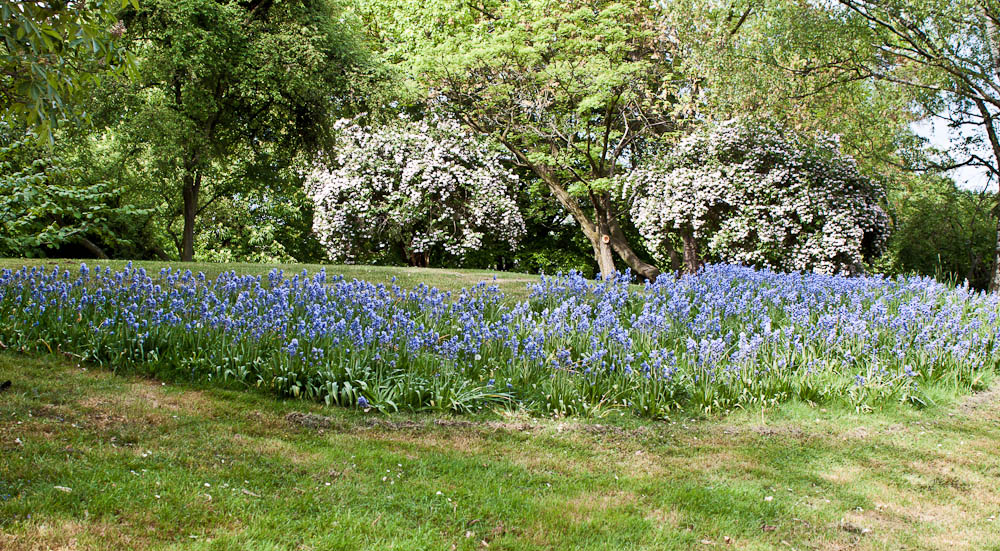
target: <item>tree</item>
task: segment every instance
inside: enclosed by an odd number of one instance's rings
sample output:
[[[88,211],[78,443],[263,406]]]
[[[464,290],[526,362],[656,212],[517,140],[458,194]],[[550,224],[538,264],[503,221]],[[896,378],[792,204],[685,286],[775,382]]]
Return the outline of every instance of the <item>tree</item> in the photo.
[[[912,109],[915,91],[840,70],[839,66],[848,55],[846,48],[865,48],[864,39],[855,28],[834,17],[818,3],[783,0],[676,0],[664,3],[667,20],[681,50],[686,93],[681,96],[682,109],[701,120],[718,122],[749,117],[782,125],[804,134],[830,133],[838,135],[841,150],[858,161],[863,173],[876,174],[894,183],[911,180],[914,174],[908,170],[919,155],[919,142],[909,125],[922,117]]]
[[[634,198],[631,213],[649,249],[662,260],[673,250],[671,235],[678,233],[683,243],[685,267],[690,274],[697,271],[703,258],[786,271],[857,272],[865,259],[881,253],[888,235],[888,218],[879,204],[882,197],[879,187],[859,173],[854,160],[840,153],[834,138],[820,137],[813,145],[784,129],[730,121],[686,138],[668,155],[625,176],[624,189]]]
[[[375,128],[366,127],[355,120],[340,121],[336,126],[339,136],[336,153],[327,160],[331,167],[318,167],[309,175],[307,187],[315,206],[314,230],[334,261],[363,261],[383,258],[399,250],[410,265],[427,267],[434,251],[460,260],[470,251],[481,249],[485,241],[502,242],[513,248],[526,229],[509,188],[518,178],[504,167],[504,160],[495,147],[484,141],[471,138],[456,122],[445,120],[401,120]]]
[[[0,120],[0,228],[0,256],[37,256],[66,245],[77,244],[94,256],[108,258],[100,243],[107,244],[121,241],[113,229],[117,221],[133,218],[141,212],[137,209],[120,201],[122,191],[112,182],[89,173],[74,156],[74,147],[64,147],[67,140],[60,140],[55,149],[42,146],[34,134]]]
[[[160,214],[183,262],[194,259],[196,219],[216,201],[248,190],[246,186],[275,184],[264,176],[277,173],[300,162],[304,153],[324,145],[328,127],[336,114],[347,108],[351,87],[360,83],[365,64],[365,54],[336,5],[326,0],[281,1],[147,0],[140,9],[126,14],[127,37],[138,58],[137,78],[120,89],[121,99],[113,98],[107,115],[127,155],[144,164],[144,179],[151,183],[147,195],[159,195]],[[263,177],[259,180],[239,180],[232,176],[248,169]],[[174,221],[180,219],[179,233]]]
[[[913,92],[925,116],[945,118],[957,132],[951,160],[938,163],[933,168],[952,168],[960,166],[979,166],[988,171],[995,181],[1000,175],[1000,140],[997,120],[1000,115],[1000,4],[992,0],[839,0],[823,6],[828,17],[846,30],[835,45],[841,55],[828,65],[845,78],[863,79],[888,83]],[[997,217],[996,238],[990,289],[996,291],[1000,286],[1000,217]]]
[[[908,190],[889,192],[894,224],[884,264],[887,269],[899,273],[916,273],[959,282],[967,280],[973,288],[988,289],[991,277],[991,266],[995,228],[990,210],[996,199],[989,193],[958,189],[953,182],[944,177],[927,175],[927,182]]]
[[[611,275],[615,270],[614,254],[644,278],[655,279],[660,271],[636,255],[622,228],[620,207],[615,203],[614,177],[641,159],[648,145],[676,131],[673,46],[660,21],[661,10],[647,3],[600,0],[547,1],[385,0],[368,5],[363,15],[374,38],[385,45],[384,57],[402,73],[406,89],[451,113],[473,129],[502,143],[520,164],[528,168],[543,182],[588,238],[602,274]]]
[[[116,11],[130,4],[138,8],[137,0],[18,1],[0,0],[0,99],[0,118],[18,117],[36,130],[37,135],[52,140],[52,129],[64,121],[87,116],[79,110],[79,98],[90,87],[99,83],[103,72],[126,70],[130,63],[130,56],[122,48],[121,37],[125,27],[116,19]]]

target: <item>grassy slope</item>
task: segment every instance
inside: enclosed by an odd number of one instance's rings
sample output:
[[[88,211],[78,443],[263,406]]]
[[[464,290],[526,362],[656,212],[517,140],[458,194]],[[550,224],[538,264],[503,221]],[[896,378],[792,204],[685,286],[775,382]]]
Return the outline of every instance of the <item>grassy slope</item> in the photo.
[[[843,409],[822,410],[795,403],[771,411],[738,412],[709,421],[679,417],[669,424],[632,419],[562,420],[468,418],[447,425],[439,418],[412,415],[391,418],[193,385],[173,385],[82,369],[59,358],[31,358],[0,352],[0,381],[11,379],[14,387],[0,394],[0,549],[157,549],[183,546],[195,549],[573,549],[706,549],[731,542],[735,549],[1000,549],[1000,391],[919,411],[903,407],[862,415]],[[328,272],[367,279],[456,288],[493,276],[487,272],[402,270],[397,268],[329,267]],[[332,426],[317,431],[286,421],[288,412],[312,412],[331,417]],[[272,266],[199,264],[191,267],[213,275],[223,269],[265,274]],[[504,290],[520,292],[529,276],[501,274]],[[24,261],[0,260],[0,267],[19,267]],[[163,263],[142,263],[157,271]]]
[[[632,419],[570,420],[507,419],[450,421],[425,416],[383,417],[253,394],[156,382],[85,370],[55,358],[31,358],[5,353],[0,354],[0,380],[12,379],[13,387],[0,395],[0,549],[256,549],[486,549],[549,549],[688,549],[724,545],[728,536],[734,549],[1000,549],[1000,454],[1000,396],[989,392],[960,403],[918,412],[907,408],[864,415],[792,405],[769,412],[740,412],[715,420],[676,419],[673,423],[645,423]],[[332,426],[321,430],[286,421],[288,412],[312,412],[331,417]]]

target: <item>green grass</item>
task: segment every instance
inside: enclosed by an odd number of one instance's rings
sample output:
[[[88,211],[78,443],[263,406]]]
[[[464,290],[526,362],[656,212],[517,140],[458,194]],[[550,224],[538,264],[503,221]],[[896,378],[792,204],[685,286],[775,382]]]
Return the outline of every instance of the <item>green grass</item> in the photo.
[[[154,274],[165,267],[177,269],[189,269],[193,272],[204,272],[210,279],[225,271],[231,270],[243,275],[265,275],[273,269],[280,269],[290,276],[305,269],[314,274],[325,267],[328,276],[341,275],[348,279],[356,279],[379,283],[390,284],[394,278],[397,285],[409,289],[421,283],[444,290],[455,291],[473,286],[480,281],[492,282],[496,276],[496,283],[505,294],[517,298],[527,298],[527,284],[538,281],[538,276],[518,273],[463,269],[434,269],[391,266],[296,264],[214,263],[195,262],[191,263],[150,261],[134,261],[134,265],[143,267]],[[129,262],[120,260],[100,261],[93,259],[30,259],[0,258],[0,268],[18,269],[23,266],[37,266],[51,269],[56,266],[75,269],[84,261],[91,267],[96,265],[109,266],[114,270],[121,270]]]
[[[0,549],[188,549],[241,550],[304,549],[708,549],[714,546],[751,549],[1000,549],[1000,453],[1000,393],[991,392],[921,410],[899,406],[866,415],[793,403],[770,411],[744,411],[713,419],[676,418],[668,422],[643,422],[630,417],[583,420],[476,417],[382,416],[202,386],[177,385],[89,370],[55,357],[34,358],[0,352],[0,381],[12,379],[12,388],[0,394]],[[293,411],[327,416],[327,428],[308,428],[285,419]]]

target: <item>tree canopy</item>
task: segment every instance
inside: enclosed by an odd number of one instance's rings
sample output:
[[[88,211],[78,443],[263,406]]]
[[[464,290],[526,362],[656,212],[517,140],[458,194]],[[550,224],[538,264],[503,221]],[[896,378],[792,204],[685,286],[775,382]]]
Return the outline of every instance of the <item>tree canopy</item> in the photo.
[[[136,0],[20,1],[1,0],[0,5],[0,37],[3,49],[0,53],[0,118],[17,117],[36,129],[39,135],[52,139],[52,129],[65,120],[87,119],[88,113],[82,111],[81,97],[108,72],[120,72],[127,69],[132,58],[123,47],[121,39],[126,27],[115,17],[118,10],[128,5],[139,6]]]
[[[145,164],[147,178],[158,183],[151,194],[157,196],[165,233],[169,234],[182,261],[193,259],[197,217],[218,199],[247,191],[248,185],[275,186],[281,168],[295,164],[303,151],[317,150],[327,138],[330,125],[364,79],[365,55],[350,27],[343,22],[338,6],[326,0],[245,2],[206,0],[145,0],[139,9],[125,14],[128,43],[139,59],[136,79],[120,87],[121,100],[106,105],[106,114],[127,150],[122,152]],[[257,173],[257,181],[232,177],[245,169]]]
[[[518,163],[527,168],[546,185],[551,194],[574,219],[591,244],[602,273],[610,276],[615,270],[614,254],[641,275],[653,280],[660,270],[640,258],[634,251],[624,231],[612,188],[613,177],[643,155],[645,145],[676,131],[673,47],[656,6],[603,0],[481,2],[393,0],[373,3],[365,17],[374,36],[387,44],[384,57],[402,73],[409,92],[452,114],[481,134],[492,137],[507,147]]]
[[[864,263],[882,252],[888,235],[888,218],[883,209],[884,194],[878,185],[860,174],[854,160],[841,153],[834,138],[827,136],[811,142],[782,127],[728,121],[708,130],[701,131],[683,140],[668,155],[628,174],[624,188],[633,197],[632,216],[649,249],[665,260],[663,252],[673,250],[671,235],[681,236],[687,272],[695,273],[704,259],[789,271],[811,271],[823,273],[856,273],[862,271]]]
[[[996,3],[979,0],[833,0],[679,0],[668,2],[509,0],[88,0],[57,2],[0,2],[0,99],[4,99],[0,209],[8,254],[80,254],[210,260],[398,262],[538,271],[599,270],[605,277],[627,267],[646,280],[704,259],[763,264],[782,269],[853,270],[864,260],[869,269],[965,275],[977,284],[1000,280],[1000,245],[984,260],[982,243],[997,240],[997,196],[963,193],[939,176],[947,167],[978,166],[1000,178],[1000,147],[994,123],[1000,113]],[[775,151],[758,155],[746,135],[715,149],[698,146],[729,120],[739,120]],[[927,117],[942,120],[953,130],[950,148],[927,147],[912,124]],[[882,259],[873,259],[888,227],[895,232]],[[938,236],[953,234],[963,250]],[[929,240],[923,226],[939,228]],[[833,222],[822,210],[844,215]]]

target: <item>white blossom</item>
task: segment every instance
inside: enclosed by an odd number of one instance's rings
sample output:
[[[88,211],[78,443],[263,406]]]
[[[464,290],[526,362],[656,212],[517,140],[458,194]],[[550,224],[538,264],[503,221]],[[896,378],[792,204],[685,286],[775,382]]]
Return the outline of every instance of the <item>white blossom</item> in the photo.
[[[335,126],[338,138],[336,154],[327,156],[307,177],[307,191],[315,206],[313,229],[334,261],[349,262],[378,257],[391,247],[402,247],[407,256],[425,255],[438,248],[453,257],[463,258],[469,251],[481,248],[487,240],[504,243],[514,247],[525,232],[525,226],[511,189],[518,177],[505,167],[498,148],[470,136],[454,121],[433,118],[417,121],[401,118],[390,124],[374,128],[361,125],[357,119],[338,121]]]
[[[839,151],[835,137],[822,135],[811,145],[781,128],[730,121],[686,138],[668,155],[623,177],[622,185],[626,198],[632,198],[632,218],[647,247],[662,262],[672,246],[671,235],[682,229],[690,229],[708,257],[713,260],[789,271],[850,272],[860,266],[867,254],[881,253],[888,235],[888,217],[880,206],[882,191],[859,172],[855,160]]]

